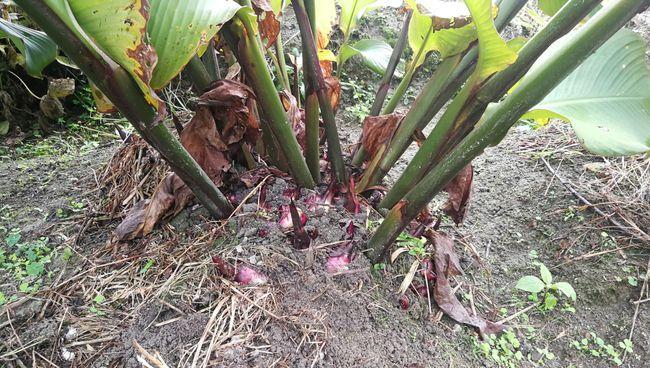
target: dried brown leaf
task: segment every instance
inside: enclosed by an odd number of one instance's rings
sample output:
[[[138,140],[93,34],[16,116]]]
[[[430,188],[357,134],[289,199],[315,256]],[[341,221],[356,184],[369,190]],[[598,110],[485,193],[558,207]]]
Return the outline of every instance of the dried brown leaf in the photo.
[[[231,167],[231,153],[238,150],[244,142],[255,143],[259,134],[259,123],[251,112],[254,95],[250,88],[238,82],[230,80],[221,80],[212,83],[209,90],[200,97],[197,113],[184,128],[180,136],[181,143],[217,186],[221,185],[224,175]],[[148,234],[161,219],[178,214],[193,198],[192,192],[177,175],[170,173],[159,185],[151,199],[145,202],[141,202],[133,208],[116,230],[116,235],[119,240],[128,240]]]
[[[324,80],[328,98],[332,107],[333,111],[337,110],[339,104],[341,91],[341,86],[340,82],[337,78],[332,76],[327,76]]]
[[[277,19],[270,4],[267,0],[252,0],[252,5],[254,10],[257,15],[260,35],[267,48],[271,46],[276,42],[280,29],[280,23]]]
[[[504,325],[495,323],[484,319],[478,316],[471,316],[465,308],[456,297],[447,277],[453,275],[462,273],[458,262],[458,258],[453,249],[453,241],[445,235],[438,233],[428,234],[434,244],[436,253],[434,259],[435,272],[437,276],[434,291],[434,299],[441,310],[451,318],[460,323],[467,324],[478,328],[482,336],[500,333],[505,327]]]
[[[471,164],[463,168],[453,180],[446,185],[444,189],[448,194],[448,200],[444,208],[444,212],[451,217],[457,225],[462,222],[467,211],[469,202],[471,195],[471,188],[473,180],[473,168]]]
[[[376,154],[382,145],[389,142],[403,117],[404,116],[396,112],[391,114],[376,116],[368,116],[364,121],[363,126],[361,143],[366,151],[368,152],[368,157],[373,158]]]

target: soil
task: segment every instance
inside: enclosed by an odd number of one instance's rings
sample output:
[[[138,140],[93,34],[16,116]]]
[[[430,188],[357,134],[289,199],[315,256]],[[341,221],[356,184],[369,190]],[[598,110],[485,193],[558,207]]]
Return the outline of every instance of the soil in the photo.
[[[409,291],[410,308],[401,309],[396,291],[410,263],[403,260],[378,271],[362,254],[370,223],[378,218],[371,210],[352,215],[340,206],[309,212],[307,198],[314,194],[303,190],[297,203],[308,214],[307,230],[319,232],[310,250],[297,251],[277,223],[280,206],[289,203],[285,194],[292,184],[281,178],[266,179],[268,209],[259,208],[259,187],[240,188],[237,195],[252,194],[237,214],[226,222],[211,221],[200,206],[190,207],[143,239],[121,244],[111,240],[111,234],[119,220],[104,213],[106,187],[98,184],[105,164],[122,143],[104,140],[96,149],[67,149],[51,155],[24,158],[11,146],[0,162],[0,231],[3,238],[17,228],[23,245],[45,237],[53,253],[43,275],[19,279],[11,272],[0,273],[0,290],[8,301],[0,314],[0,367],[41,366],[82,367],[141,367],[143,357],[152,366],[252,367],[471,367],[500,365],[481,353],[477,331],[440,316],[435,304]],[[502,143],[474,161],[475,175],[471,204],[464,223],[458,228],[445,219],[440,230],[454,237],[465,275],[452,279],[462,304],[494,322],[512,315],[532,304],[514,285],[521,276],[538,274],[537,261],[547,265],[555,280],[571,282],[579,297],[575,304],[562,297],[556,309],[545,311],[534,308],[507,323],[522,346],[508,349],[521,351],[524,361],[505,360],[502,366],[607,367],[615,365],[606,357],[579,351],[570,344],[595,335],[617,348],[633,329],[634,352],[626,356],[625,367],[645,367],[650,357],[650,311],[647,303],[636,304],[650,257],[647,245],[638,243],[577,200],[544,165],[543,159],[563,178],[578,184],[598,182],[607,172],[590,168],[612,165],[611,161],[582,152],[566,125],[555,123],[536,131],[523,124],[513,129]],[[210,261],[216,254],[232,263],[243,262],[265,274],[270,282],[261,286],[242,286],[221,276]],[[331,274],[325,267],[328,255],[345,239],[348,221],[355,223],[355,258],[346,270]],[[343,144],[354,145],[361,128],[346,106],[342,106],[339,122]],[[411,148],[387,180],[393,181],[412,155]],[[400,21],[390,13],[381,17],[387,30]],[[23,282],[41,285],[37,291],[23,292],[18,289]],[[349,80],[372,82],[377,77],[361,74]],[[646,13],[634,21],[647,30]],[[16,249],[3,243],[1,248],[8,254]],[[434,211],[443,200],[443,196],[434,200]],[[643,162],[643,158],[632,158],[626,163]],[[348,88],[344,101],[354,97]],[[349,70],[359,70],[351,60]],[[638,180],[647,186],[647,175]],[[648,216],[638,216],[639,225]]]

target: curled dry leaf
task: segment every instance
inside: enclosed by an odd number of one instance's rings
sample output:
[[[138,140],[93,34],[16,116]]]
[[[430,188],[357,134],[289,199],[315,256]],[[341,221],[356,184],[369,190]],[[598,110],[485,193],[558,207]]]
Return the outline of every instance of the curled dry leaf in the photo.
[[[368,157],[374,157],[381,145],[388,143],[392,137],[403,117],[403,115],[398,113],[392,113],[392,114],[377,116],[369,116],[364,120],[362,134],[361,143],[366,151],[368,152]]]
[[[477,316],[471,316],[466,309],[456,297],[448,279],[449,276],[457,275],[462,273],[458,259],[453,247],[453,241],[448,237],[439,233],[429,233],[428,237],[434,243],[435,249],[434,265],[436,276],[436,280],[434,292],[434,300],[442,311],[457,322],[467,324],[478,328],[482,336],[487,336],[491,334],[499,334],[506,326],[489,321]]]
[[[252,6],[257,16],[260,33],[261,38],[267,48],[275,44],[280,30],[280,23],[277,19],[272,7],[267,0],[251,0]]]
[[[463,168],[454,179],[446,185],[444,189],[449,195],[448,200],[444,208],[444,212],[451,217],[457,225],[462,222],[467,211],[469,201],[471,194],[471,188],[473,180],[473,168],[471,164]]]
[[[331,76],[327,76],[324,80],[328,98],[332,107],[333,111],[337,110],[339,104],[341,91],[341,85],[339,80],[335,77]]]
[[[217,186],[221,185],[224,174],[231,168],[232,154],[239,150],[244,141],[254,145],[259,135],[259,124],[251,112],[254,94],[247,86],[233,80],[221,80],[212,83],[209,90],[199,98],[199,106],[196,114],[180,135],[181,143]],[[178,214],[193,198],[192,192],[176,174],[170,173],[158,186],[152,198],[135,206],[117,228],[115,233],[118,240],[123,241],[146,235],[151,232],[154,226],[163,218]]]
[[[291,124],[292,130],[301,148],[304,150],[305,148],[306,141],[304,117],[304,111],[298,108],[296,99],[289,91],[281,91],[279,94],[281,101],[286,112],[289,123]]]

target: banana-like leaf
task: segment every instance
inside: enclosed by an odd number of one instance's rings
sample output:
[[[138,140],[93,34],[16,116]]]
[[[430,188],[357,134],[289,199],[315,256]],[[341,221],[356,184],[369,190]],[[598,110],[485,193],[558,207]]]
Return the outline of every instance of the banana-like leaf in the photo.
[[[407,0],[407,7],[414,10],[408,31],[408,43],[415,56],[412,62],[417,67],[423,63],[428,53],[437,51],[442,59],[464,52],[477,38],[476,28],[473,22],[467,23],[472,19],[467,17],[468,7],[461,1],[447,2],[445,7],[436,0]],[[488,9],[493,9],[494,15],[496,9],[488,5]]]
[[[334,0],[318,0],[313,2],[315,7],[314,11],[315,15],[317,46],[319,50],[325,49],[329,43],[331,31],[336,23],[337,19],[336,5]]]
[[[341,8],[341,14],[339,26],[345,38],[349,38],[351,32],[355,30],[358,25],[358,23],[365,13],[369,11],[380,7],[387,6],[397,7],[402,4],[402,0],[337,0]],[[319,2],[320,0],[315,1]]]
[[[538,0],[538,6],[541,11],[545,14],[549,16],[552,16],[556,14],[559,9],[569,0]]]
[[[0,18],[0,38],[4,37],[8,37],[16,47],[25,56],[25,68],[27,73],[35,77],[41,77],[42,70],[56,59],[58,52],[56,44],[43,32],[26,27],[19,24],[9,22]]]
[[[365,65],[378,74],[383,75],[388,65],[392,51],[392,47],[385,42],[380,40],[365,39],[357,42],[353,45],[344,44],[341,48],[339,54],[339,62],[342,64],[355,55],[359,55],[362,59]]]
[[[209,41],[218,31],[221,25],[232,18],[241,6],[232,0],[188,0],[184,1],[172,0],[151,0],[150,17],[147,30],[151,43],[159,57],[151,79],[151,88],[158,89],[163,87],[179,73],[201,47],[205,47]]]
[[[645,62],[645,42],[631,30],[623,29],[618,32],[563,81],[539,104],[523,118],[559,118],[571,123],[579,139],[588,150],[596,154],[611,156],[626,155],[650,151],[650,72]],[[532,69],[544,66],[544,56],[533,65]],[[569,35],[555,43],[552,48],[568,41]]]
[[[146,42],[147,13],[146,2],[139,0],[115,0],[111,1],[99,0],[66,0],[67,4],[71,13],[67,12],[72,18],[72,23],[77,23],[83,31],[92,41],[96,45],[112,59],[131,74],[142,90],[147,101],[153,106],[157,106],[158,102],[149,87],[152,71],[156,61],[156,53]]]
[[[498,33],[494,24],[491,4],[491,0],[464,0],[472,16],[473,23],[476,27],[479,56],[475,73],[477,80],[473,82],[478,83],[486,79],[493,74],[504,69],[511,64],[517,59],[517,53],[511,49]]]

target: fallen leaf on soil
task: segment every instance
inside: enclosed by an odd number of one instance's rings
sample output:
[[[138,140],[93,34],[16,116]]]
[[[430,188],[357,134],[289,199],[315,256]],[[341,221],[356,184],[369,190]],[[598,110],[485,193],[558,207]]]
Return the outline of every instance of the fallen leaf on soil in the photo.
[[[231,167],[231,155],[239,150],[244,141],[254,144],[259,136],[259,124],[251,112],[254,95],[250,88],[238,82],[230,80],[221,80],[211,83],[210,88],[199,99],[199,106],[196,114],[184,128],[180,135],[180,141],[190,154],[217,186],[221,185],[224,175]],[[133,208],[116,230],[116,236],[119,241],[128,240],[147,235],[162,218],[178,214],[193,198],[192,192],[176,174],[170,173],[158,186],[151,199]]]
[[[362,133],[361,144],[368,153],[368,157],[371,158],[375,156],[381,146],[389,142],[403,117],[404,116],[396,112],[391,114],[378,116],[369,116],[364,120]]]
[[[280,29],[280,23],[276,18],[275,14],[271,6],[267,0],[252,0],[251,2],[254,10],[257,16],[260,34],[262,40],[267,48],[271,46],[276,42]]]
[[[456,225],[460,224],[462,222],[467,211],[469,201],[471,194],[471,188],[473,180],[473,168],[471,164],[463,168],[454,179],[446,185],[444,189],[448,194],[448,200],[443,210],[448,215],[453,219]]]
[[[453,241],[448,237],[439,233],[429,234],[429,239],[433,241],[435,248],[434,266],[435,266],[436,279],[434,293],[434,300],[442,311],[457,322],[467,324],[478,328],[481,335],[486,336],[500,333],[506,326],[499,324],[489,321],[477,316],[471,316],[466,309],[459,301],[456,297],[447,277],[460,274],[462,273],[457,256],[453,249]]]

